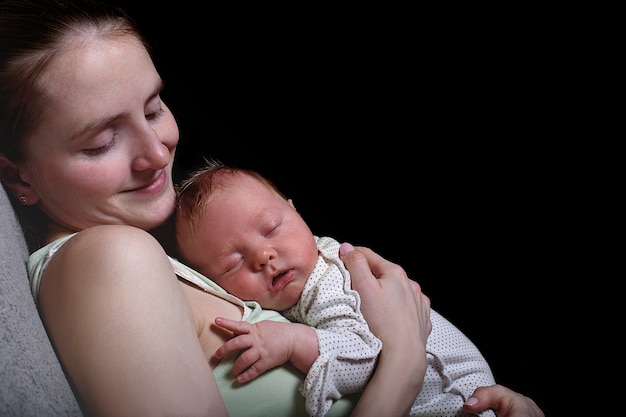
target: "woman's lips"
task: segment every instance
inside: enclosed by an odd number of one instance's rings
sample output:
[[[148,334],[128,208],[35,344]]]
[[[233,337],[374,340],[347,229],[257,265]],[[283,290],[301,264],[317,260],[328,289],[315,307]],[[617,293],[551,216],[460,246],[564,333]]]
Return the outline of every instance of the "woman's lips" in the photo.
[[[133,191],[144,194],[153,194],[159,192],[165,186],[166,182],[166,170],[161,170],[160,174],[155,178],[153,182],[145,186],[132,190]]]

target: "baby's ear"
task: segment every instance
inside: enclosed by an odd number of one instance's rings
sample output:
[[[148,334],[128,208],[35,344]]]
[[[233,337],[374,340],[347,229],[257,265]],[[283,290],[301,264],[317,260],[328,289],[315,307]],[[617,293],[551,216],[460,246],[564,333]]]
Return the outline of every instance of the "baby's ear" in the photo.
[[[295,206],[292,199],[287,199],[287,201],[291,207],[295,209]]]

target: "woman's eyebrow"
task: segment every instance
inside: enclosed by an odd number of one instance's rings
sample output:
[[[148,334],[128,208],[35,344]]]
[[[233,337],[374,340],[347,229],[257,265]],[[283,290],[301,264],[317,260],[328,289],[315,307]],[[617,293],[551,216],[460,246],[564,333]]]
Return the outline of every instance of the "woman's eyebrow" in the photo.
[[[127,118],[131,117],[130,113],[126,112],[122,112],[112,116],[99,119],[93,120],[88,123],[76,132],[70,135],[70,141],[73,141],[91,131],[99,130],[110,124],[116,120]],[[147,101],[148,102],[152,100],[160,94],[163,90],[165,85],[164,81],[161,78],[158,83],[150,95]]]
[[[70,141],[76,140],[84,135],[89,132],[99,130],[112,123],[113,121],[125,118],[129,118],[131,114],[124,112],[112,116],[99,119],[91,121],[80,129],[71,135],[70,136]]]

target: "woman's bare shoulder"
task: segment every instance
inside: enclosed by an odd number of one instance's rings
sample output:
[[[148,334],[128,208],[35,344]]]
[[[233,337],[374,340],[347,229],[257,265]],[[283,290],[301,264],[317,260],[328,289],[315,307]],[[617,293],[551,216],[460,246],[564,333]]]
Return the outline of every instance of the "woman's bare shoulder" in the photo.
[[[136,262],[141,260],[139,255],[148,255],[154,252],[155,255],[159,255],[166,256],[165,252],[157,240],[148,232],[135,227],[123,225],[103,225],[89,228],[79,232],[62,247],[66,256],[73,257],[78,257],[82,259],[86,257],[93,262],[97,262],[100,258],[106,262],[112,260],[108,256],[121,257],[121,259],[134,258]]]
[[[79,232],[63,245],[57,251],[46,268],[44,284],[53,281],[63,280],[66,284],[82,286],[90,281],[100,280],[100,285],[112,284],[117,285],[131,278],[136,285],[145,280],[156,279],[160,276],[176,280],[173,269],[165,252],[157,240],[146,231],[130,226],[118,225],[94,226]]]
[[[86,243],[93,239],[97,242],[102,243],[117,243],[127,241],[130,239],[139,239],[140,242],[155,241],[157,240],[148,232],[142,229],[133,226],[125,225],[100,225],[98,226],[91,227],[76,233],[72,240],[81,240]]]

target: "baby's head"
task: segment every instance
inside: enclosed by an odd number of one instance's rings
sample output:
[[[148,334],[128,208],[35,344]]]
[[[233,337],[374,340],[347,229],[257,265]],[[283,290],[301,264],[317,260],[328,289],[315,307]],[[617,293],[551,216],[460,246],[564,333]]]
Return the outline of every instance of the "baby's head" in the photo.
[[[283,310],[293,305],[299,297],[306,281],[315,266],[318,254],[314,235],[292,204],[271,182],[254,171],[226,166],[216,161],[207,161],[206,166],[195,172],[179,186],[175,225],[177,250],[182,261],[213,280],[229,292],[242,299],[258,301],[264,308]]]

